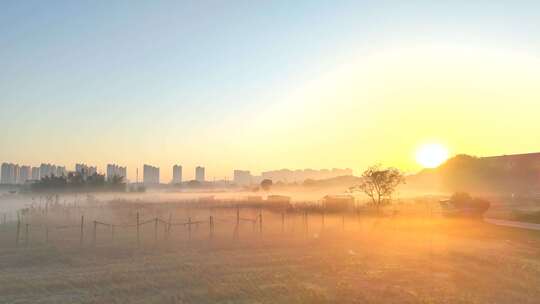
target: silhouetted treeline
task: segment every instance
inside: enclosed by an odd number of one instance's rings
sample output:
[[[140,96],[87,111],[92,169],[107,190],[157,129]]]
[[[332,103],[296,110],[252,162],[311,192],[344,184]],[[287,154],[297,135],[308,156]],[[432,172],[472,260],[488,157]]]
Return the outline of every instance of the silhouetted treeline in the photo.
[[[71,172],[66,176],[47,176],[38,181],[31,184],[29,189],[33,192],[50,191],[71,191],[75,192],[82,191],[86,192],[91,191],[117,191],[122,192],[126,191],[126,185],[122,177],[116,176],[113,177],[107,182],[104,175],[95,173],[95,174],[86,176],[76,172]]]
[[[457,155],[447,161],[436,169],[427,169],[414,176],[408,177],[408,183],[418,187],[428,187],[451,191],[484,192],[526,194],[540,191],[540,169],[532,161],[520,159],[516,160],[511,157],[500,157],[480,158],[467,155]]]

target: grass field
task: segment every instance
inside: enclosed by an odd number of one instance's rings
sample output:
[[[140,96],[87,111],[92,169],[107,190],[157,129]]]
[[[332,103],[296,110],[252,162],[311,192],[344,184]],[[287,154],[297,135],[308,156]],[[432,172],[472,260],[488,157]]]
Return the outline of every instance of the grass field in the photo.
[[[95,246],[87,243],[81,248],[74,237],[69,243],[57,237],[47,245],[33,241],[28,247],[0,246],[0,303],[328,303],[537,303],[540,296],[540,233],[504,228],[473,221],[448,220],[433,216],[399,216],[395,218],[348,218],[343,228],[342,218],[327,216],[324,229],[319,219],[313,218],[307,235],[299,230],[298,221],[288,220],[286,232],[280,233],[278,217],[267,215],[265,219],[265,229],[262,234],[245,225],[239,240],[233,240],[230,227],[225,225],[215,228],[222,231],[211,242],[202,226],[189,242],[185,237],[185,231],[173,231],[170,238],[154,241],[151,232],[144,236],[143,244],[138,248],[131,237],[108,242],[103,233]],[[13,225],[4,227],[1,242],[13,244]]]

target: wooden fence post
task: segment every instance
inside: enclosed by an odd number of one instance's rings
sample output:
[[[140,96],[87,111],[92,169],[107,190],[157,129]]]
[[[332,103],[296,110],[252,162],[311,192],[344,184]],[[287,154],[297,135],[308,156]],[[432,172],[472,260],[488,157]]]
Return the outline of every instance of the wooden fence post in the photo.
[[[155,220],[154,231],[154,241],[157,242],[158,226],[158,219],[156,216]]]
[[[209,236],[211,240],[213,237],[213,216],[210,216],[209,219]]]
[[[188,220],[188,239],[191,241],[191,217],[189,217]]]
[[[136,226],[137,230],[136,228],[137,234],[137,246],[140,247],[140,223],[139,212],[137,212],[136,217]]]
[[[20,230],[21,220],[20,222],[20,217],[18,216],[17,224],[16,237],[16,247],[18,247],[19,243]]]
[[[84,239],[84,215],[81,216],[80,233],[80,245],[83,245]]]
[[[25,246],[28,247],[29,243],[29,226],[31,226],[27,223],[25,226]]]
[[[96,246],[97,236],[97,221],[92,222],[94,223],[93,236],[93,245]]]
[[[170,236],[170,231],[172,220],[172,213],[169,213],[168,225],[167,223],[166,228],[166,234],[167,240]]]

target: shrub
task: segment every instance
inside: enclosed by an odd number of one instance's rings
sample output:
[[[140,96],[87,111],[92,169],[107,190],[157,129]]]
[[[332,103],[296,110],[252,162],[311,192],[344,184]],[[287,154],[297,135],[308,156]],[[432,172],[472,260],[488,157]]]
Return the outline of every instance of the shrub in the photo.
[[[484,199],[480,198],[473,198],[470,194],[463,192],[458,192],[453,194],[449,201],[458,212],[462,215],[476,216],[480,216],[484,214],[490,207],[490,202]]]

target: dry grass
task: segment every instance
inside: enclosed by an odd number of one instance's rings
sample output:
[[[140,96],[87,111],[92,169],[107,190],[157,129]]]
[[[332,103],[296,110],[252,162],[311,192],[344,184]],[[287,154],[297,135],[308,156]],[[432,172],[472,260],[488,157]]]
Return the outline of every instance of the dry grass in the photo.
[[[51,237],[51,245],[39,243],[39,231],[32,231],[32,241],[28,248],[13,248],[13,235],[13,226],[3,227],[0,239],[4,246],[0,250],[0,303],[328,303],[536,303],[540,297],[540,233],[497,227],[482,223],[443,219],[431,216],[408,215],[383,219],[347,217],[344,231],[341,225],[341,217],[326,217],[324,230],[320,218],[314,215],[309,220],[310,233],[305,237],[300,219],[287,218],[287,232],[282,235],[279,215],[265,214],[264,230],[262,236],[248,224],[242,227],[240,240],[232,241],[232,226],[225,223],[216,227],[218,234],[209,242],[206,227],[199,227],[190,243],[187,239],[185,230],[177,229],[167,241],[160,232],[158,243],[154,243],[152,228],[144,235],[142,248],[137,249],[132,235],[127,232],[113,242],[107,238],[107,231],[101,231],[95,248],[87,241],[83,249],[78,245],[76,232],[65,240],[59,234]]]

